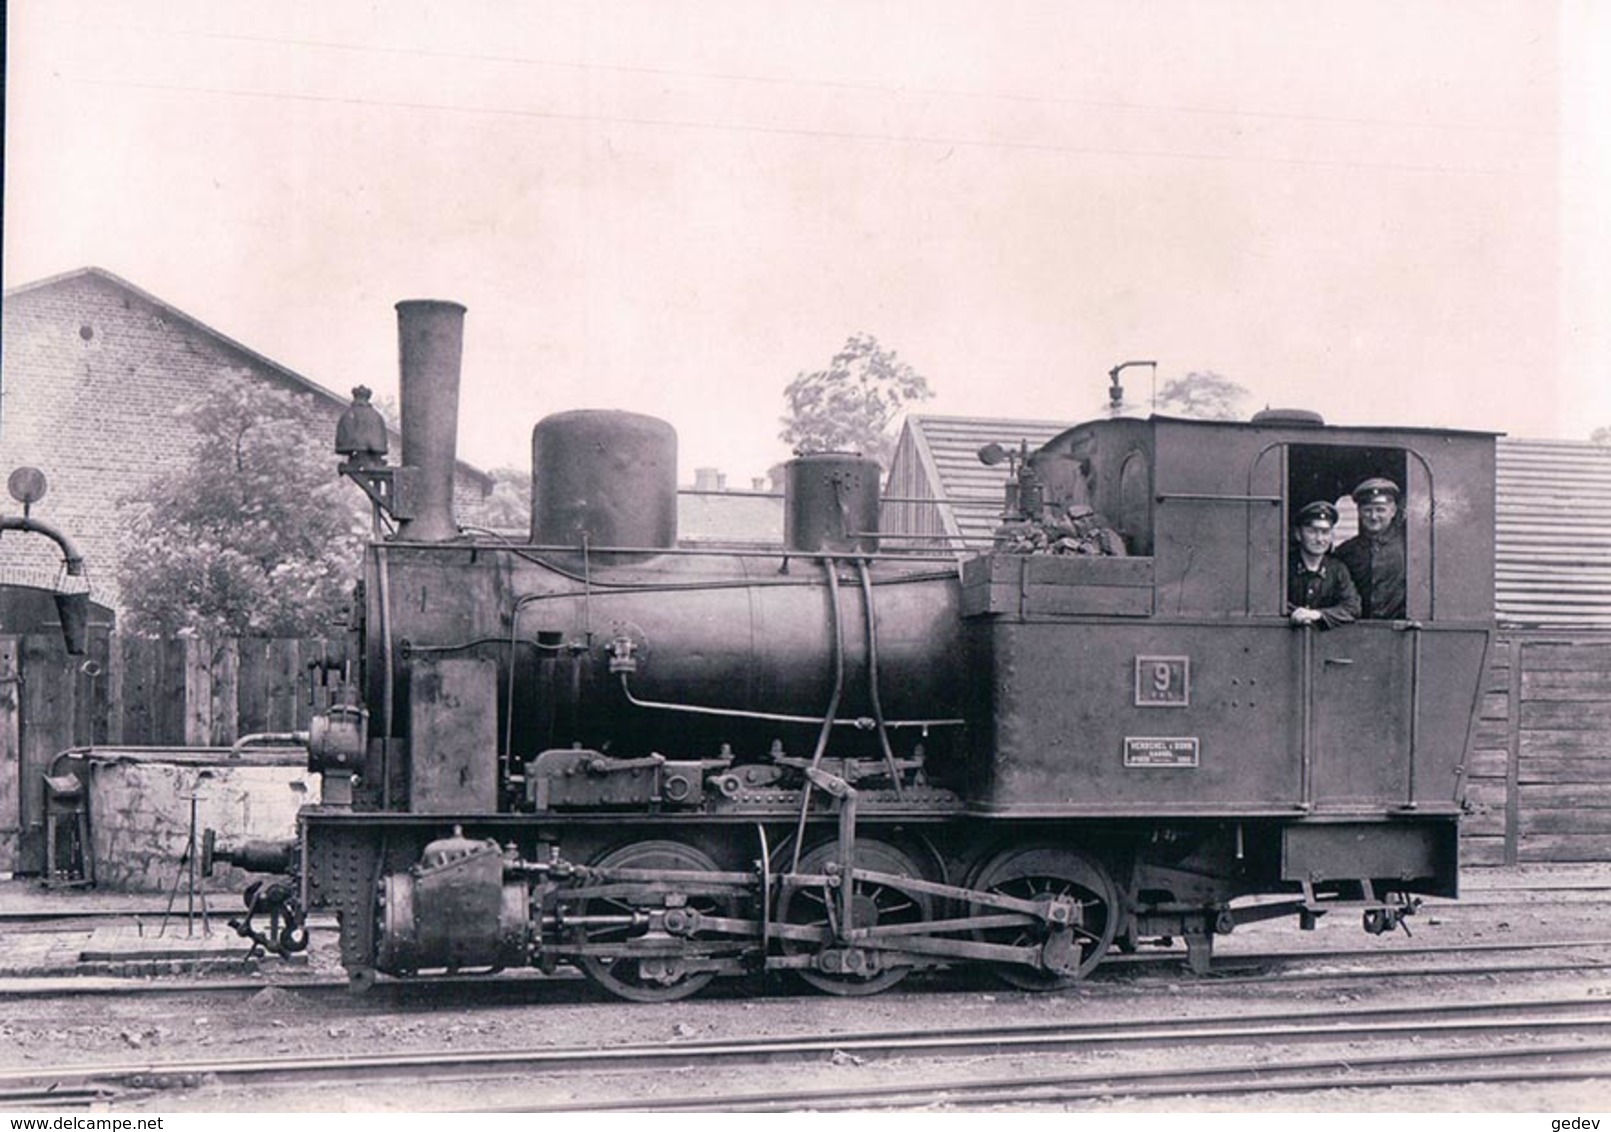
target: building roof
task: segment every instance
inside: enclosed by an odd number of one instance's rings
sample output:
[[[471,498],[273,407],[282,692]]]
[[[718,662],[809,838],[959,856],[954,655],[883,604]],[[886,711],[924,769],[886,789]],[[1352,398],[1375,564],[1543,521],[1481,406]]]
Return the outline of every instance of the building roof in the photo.
[[[308,394],[341,408],[349,404],[350,398],[327,388],[269,358],[113,273],[97,266],[86,266],[12,288],[4,292],[4,299],[9,302],[34,292],[45,290],[84,278],[98,279],[127,292],[160,312],[166,319],[186,325],[249,363],[253,369],[274,376],[294,391]],[[490,492],[493,484],[491,477],[479,468],[460,460],[456,464],[458,472],[477,480],[486,492]],[[400,435],[393,429],[392,438],[400,442]]]
[[[1016,451],[1023,442],[1032,451],[1072,426],[1072,422],[926,415],[908,416],[896,454],[904,457],[909,450],[927,473],[921,478],[936,487],[925,491],[921,482],[901,474],[899,492],[909,497],[941,496],[937,511],[945,535],[962,548],[983,548],[990,544],[993,531],[1000,526],[1008,465],[985,466],[978,458],[979,449],[993,442]],[[891,466],[892,486],[902,470]]]
[[[1589,443],[1498,437],[1496,444],[1496,617],[1502,625],[1516,627],[1611,629],[1611,447]],[[1078,422],[911,415],[907,420],[897,455],[911,467],[891,468],[891,478],[907,496],[938,496],[944,501],[934,507],[954,545],[976,549],[987,547],[1000,520],[1008,466],[981,464],[978,448],[992,442],[1015,448],[1023,440],[1032,450]]]

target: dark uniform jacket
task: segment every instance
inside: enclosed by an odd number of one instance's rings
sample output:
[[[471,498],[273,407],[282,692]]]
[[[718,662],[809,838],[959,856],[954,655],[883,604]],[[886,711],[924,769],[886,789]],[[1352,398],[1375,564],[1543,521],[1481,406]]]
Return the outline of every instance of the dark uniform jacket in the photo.
[[[1373,538],[1363,532],[1339,546],[1334,554],[1347,568],[1360,597],[1363,617],[1367,619],[1403,619],[1406,615],[1406,559],[1403,526],[1396,521],[1378,538]]]
[[[1295,552],[1291,558],[1288,580],[1288,613],[1299,607],[1314,609],[1323,615],[1318,627],[1329,628],[1354,621],[1361,612],[1361,600],[1347,569],[1340,561],[1328,554],[1321,559],[1318,569],[1311,571],[1305,567],[1301,554]]]

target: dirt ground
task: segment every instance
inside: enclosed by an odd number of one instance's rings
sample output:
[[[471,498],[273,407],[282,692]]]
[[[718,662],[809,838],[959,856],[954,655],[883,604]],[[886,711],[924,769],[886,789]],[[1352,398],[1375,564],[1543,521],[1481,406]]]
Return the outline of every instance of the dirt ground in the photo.
[[[725,1038],[991,1026],[1069,1020],[1118,1022],[1169,1016],[1188,1027],[1193,1016],[1286,1008],[1345,1009],[1410,1003],[1579,996],[1603,999],[1611,1016],[1611,970],[1517,975],[1478,970],[1378,983],[1319,978],[1353,964],[1327,959],[1308,968],[1312,977],[1272,987],[1219,977],[1195,978],[1178,961],[1106,968],[1073,990],[1041,996],[1003,989],[984,977],[925,973],[876,998],[842,999],[799,990],[782,980],[715,987],[679,1004],[647,1005],[608,1001],[578,977],[532,980],[497,995],[407,991],[384,985],[368,996],[304,992],[279,984],[243,997],[187,992],[153,996],[9,998],[0,1001],[0,1065],[121,1064],[189,1058],[545,1046],[659,1044]],[[205,1082],[179,1082],[131,1106],[156,1111],[225,1110],[387,1111],[562,1104],[596,1091],[625,1092],[652,1110],[656,1099],[702,1090],[718,1083],[747,1092],[778,1082],[825,1090],[899,1077],[946,1081],[1088,1071],[1123,1057],[1127,1066],[1177,1066],[1201,1062],[1202,1054],[1185,1044],[1126,1053],[1025,1054],[919,1062],[844,1054],[805,1064],[782,1064],[766,1072],[710,1069],[629,1074],[548,1087],[536,1080],[468,1082],[460,1089],[332,1085],[226,1095]],[[1312,933],[1285,919],[1248,926],[1219,941],[1218,956],[1275,949],[1369,947],[1384,953],[1429,944],[1606,940],[1611,934],[1611,901],[1569,886],[1611,883],[1611,866],[1551,870],[1493,870],[1467,884],[1464,902],[1432,901],[1413,922],[1414,935],[1364,936],[1357,917],[1327,916]],[[1611,1076],[1573,1086],[1476,1085],[1429,1089],[1091,1102],[1076,1107],[1110,1111],[1406,1111],[1602,1112],[1611,1109]],[[336,974],[332,938],[316,936],[311,962],[292,968],[263,967],[264,982]],[[1611,947],[1545,953],[1546,957],[1593,955],[1611,963]],[[1471,961],[1470,967],[1522,962],[1521,955],[1501,953]],[[1251,1047],[1227,1056],[1269,1060],[1284,1051]],[[1438,960],[1405,955],[1401,962],[1420,968]],[[1349,1050],[1361,1058],[1373,1052],[1373,1043],[1355,1043]],[[1455,1041],[1461,1049],[1485,1039]]]

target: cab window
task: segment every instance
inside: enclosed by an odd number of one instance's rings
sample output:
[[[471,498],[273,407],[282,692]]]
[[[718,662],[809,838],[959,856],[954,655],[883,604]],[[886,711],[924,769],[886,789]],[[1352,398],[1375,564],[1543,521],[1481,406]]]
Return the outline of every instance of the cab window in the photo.
[[[1347,567],[1364,604],[1361,621],[1393,621],[1426,616],[1430,586],[1429,564],[1425,560],[1426,533],[1412,516],[1430,514],[1429,505],[1415,506],[1414,494],[1425,482],[1404,448],[1327,445],[1291,445],[1288,450],[1284,524],[1289,541],[1300,509],[1316,501],[1331,503],[1338,509],[1331,554]]]

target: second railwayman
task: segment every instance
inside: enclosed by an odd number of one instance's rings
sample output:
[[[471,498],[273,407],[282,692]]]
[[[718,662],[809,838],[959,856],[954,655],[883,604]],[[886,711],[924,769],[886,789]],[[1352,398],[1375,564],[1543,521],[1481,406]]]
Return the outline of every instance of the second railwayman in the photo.
[[[1398,620],[1406,617],[1406,556],[1403,524],[1398,521],[1400,490],[1392,480],[1372,477],[1361,483],[1352,494],[1358,508],[1360,533],[1337,548],[1336,556],[1348,569],[1361,600],[1363,618],[1377,620]]]
[[[1347,568],[1329,553],[1338,512],[1329,502],[1317,501],[1305,505],[1298,514],[1294,534],[1296,544],[1288,579],[1288,608],[1290,621],[1297,626],[1313,625],[1325,629],[1354,621],[1360,613],[1361,602]]]

